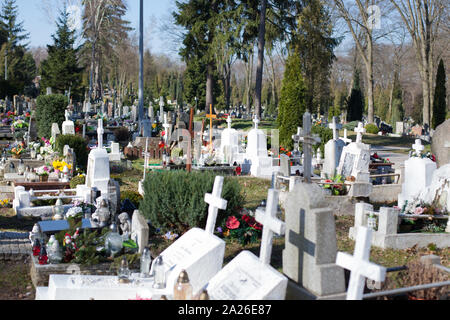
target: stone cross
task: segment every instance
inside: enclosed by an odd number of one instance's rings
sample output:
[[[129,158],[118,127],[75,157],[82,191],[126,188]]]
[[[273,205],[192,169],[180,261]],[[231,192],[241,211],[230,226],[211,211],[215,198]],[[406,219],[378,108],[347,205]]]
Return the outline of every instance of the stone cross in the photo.
[[[226,121],[228,125],[228,129],[231,129],[231,125],[232,121],[231,116],[228,116],[228,117]]]
[[[362,300],[365,282],[365,277],[378,282],[382,282],[385,280],[386,272],[386,268],[373,263],[369,262],[372,234],[372,230],[365,227],[359,226],[355,246],[354,255],[352,256],[346,253],[340,252],[337,253],[336,264],[351,271],[347,294],[347,300]]]
[[[420,156],[423,150],[424,150],[424,146],[422,144],[420,139],[416,139],[415,142],[416,143],[412,145],[413,149],[414,149],[417,156]]]
[[[294,141],[294,148],[296,149],[295,151],[299,152],[299,143],[301,139],[302,128],[300,127],[298,127],[297,130],[297,134],[293,135],[292,134],[292,138]]]
[[[260,121],[257,115],[255,115],[253,119],[253,121],[255,125],[255,129],[258,129],[258,124],[259,126]]]
[[[163,126],[165,131],[165,140],[166,144],[168,143],[168,139],[169,133],[170,124],[167,121],[167,114],[164,114],[164,122]]]
[[[337,141],[339,138],[338,123],[337,125],[336,117],[333,117],[333,121],[330,125],[329,123],[329,128],[333,130],[333,140]]]
[[[261,243],[260,256],[260,260],[263,264],[270,265],[272,249],[272,245],[273,233],[280,235],[284,235],[286,228],[285,223],[275,217],[278,210],[278,205],[279,191],[273,189],[269,189],[267,203],[265,210],[259,208],[256,210],[256,214],[255,218],[257,222],[261,223],[263,226],[263,230]]]
[[[213,188],[212,194],[208,193],[205,194],[205,202],[209,204],[207,223],[205,229],[206,232],[210,234],[214,234],[214,231],[218,212],[218,208],[219,209],[225,210],[227,206],[227,200],[221,198],[222,188],[223,188],[224,176],[216,176]]]
[[[302,132],[300,140],[303,142],[303,151],[304,159],[303,163],[304,175],[304,181],[307,183],[311,183],[312,165],[312,153],[311,148],[314,144],[318,143],[322,140],[315,135],[311,135],[311,115],[308,111],[303,116],[303,124],[304,128]]]
[[[347,129],[344,129],[344,137],[340,139],[342,140],[346,143],[351,143],[352,141],[352,140],[348,138],[347,133]]]
[[[367,132],[366,131],[366,129],[364,127],[362,122],[359,122],[358,126],[355,130],[355,131],[357,134],[356,143],[362,143],[362,139],[363,133]]]
[[[103,148],[103,136],[104,132],[103,125],[103,119],[101,118],[99,119],[98,120],[98,127],[97,131],[98,139],[98,148],[101,149]]]
[[[212,104],[210,104],[210,114],[207,114],[206,116],[209,120],[210,118],[210,154],[212,154],[213,148],[213,143],[212,139],[213,135],[213,119],[216,119],[217,117],[216,115],[212,113]]]
[[[65,121],[69,121],[69,111],[67,110],[65,110]]]
[[[146,173],[148,165],[150,154],[148,151],[148,138],[146,138],[146,146],[144,154],[143,154],[145,158],[144,163],[144,174],[143,178],[145,181],[146,177]]]

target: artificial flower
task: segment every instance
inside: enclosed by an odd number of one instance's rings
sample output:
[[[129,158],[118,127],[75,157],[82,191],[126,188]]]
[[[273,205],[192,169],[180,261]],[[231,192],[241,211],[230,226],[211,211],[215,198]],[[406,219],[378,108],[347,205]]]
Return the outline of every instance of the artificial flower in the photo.
[[[235,229],[239,228],[240,224],[239,220],[234,216],[229,216],[226,223],[226,227],[231,230],[235,230]]]

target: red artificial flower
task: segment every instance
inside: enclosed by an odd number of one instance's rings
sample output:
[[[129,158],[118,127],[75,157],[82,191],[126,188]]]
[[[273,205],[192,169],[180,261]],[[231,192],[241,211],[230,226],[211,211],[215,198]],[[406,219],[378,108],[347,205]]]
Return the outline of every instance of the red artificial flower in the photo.
[[[263,227],[260,223],[255,222],[253,225],[250,226],[256,230],[262,230],[262,226]]]
[[[165,147],[165,145],[163,141],[162,140],[159,144],[159,148],[161,149]]]
[[[325,183],[332,183],[334,181],[327,179],[329,180],[325,180]]]
[[[162,131],[161,134],[162,137],[166,136],[165,135],[165,131]]]
[[[226,227],[231,230],[235,230],[235,229],[239,228],[240,224],[239,220],[234,216],[229,216],[226,223]]]
[[[373,158],[378,159],[379,159],[379,157],[376,152],[373,156]]]
[[[287,156],[291,157],[292,153],[290,151],[289,153],[288,151]]]

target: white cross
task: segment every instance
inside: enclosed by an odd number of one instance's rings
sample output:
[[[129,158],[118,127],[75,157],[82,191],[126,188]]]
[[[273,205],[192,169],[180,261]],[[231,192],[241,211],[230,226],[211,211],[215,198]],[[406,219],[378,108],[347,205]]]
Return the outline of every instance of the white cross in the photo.
[[[329,128],[333,130],[333,140],[337,141],[339,138],[339,133],[338,128],[339,130],[339,126],[336,121],[336,117],[333,117],[333,121],[330,125],[329,123]]]
[[[415,142],[414,146],[413,144],[412,146],[415,151],[417,156],[420,156],[422,151],[424,150],[424,146],[422,144],[420,139],[416,139]]]
[[[339,139],[343,140],[345,143],[350,143],[353,141],[350,139],[348,139],[347,134],[347,129],[344,129],[344,137]]]
[[[143,178],[145,181],[146,177],[146,173],[148,165],[150,154],[148,151],[148,138],[146,138],[146,146],[144,155],[145,159],[144,162],[144,176]]]
[[[311,146],[315,144],[320,142],[322,140],[316,135],[311,135],[311,115],[309,112],[305,112],[303,116],[303,124],[304,128],[300,139],[303,143],[303,151],[304,159],[303,164],[304,174],[303,174],[305,182],[311,183],[312,163],[312,155]]]
[[[363,133],[366,133],[366,129],[364,127],[362,122],[359,122],[358,126],[355,130],[355,131],[357,134],[356,143],[362,143],[362,139]]]
[[[167,121],[167,115],[168,114],[164,113],[164,122],[163,126],[165,131],[165,141],[167,145],[169,132],[170,125]]]
[[[260,122],[260,121],[257,115],[255,115],[253,119],[253,121],[255,124],[255,129],[258,129],[258,125]]]
[[[232,124],[231,116],[228,116],[227,120],[226,121],[228,125],[228,129],[231,129],[231,122]]]
[[[273,189],[269,189],[268,194],[267,204],[265,210],[257,208],[255,217],[256,221],[263,225],[263,230],[261,243],[260,256],[260,261],[264,264],[269,265],[271,260],[272,245],[273,233],[280,235],[284,235],[285,231],[285,223],[275,217],[278,210],[279,191]]]
[[[302,132],[302,128],[300,127],[298,127],[297,130],[297,134],[293,135],[292,136],[292,140],[293,138],[294,142],[298,143],[300,140]]]
[[[227,200],[221,198],[222,188],[223,188],[224,176],[216,176],[213,188],[212,194],[208,193],[205,194],[205,202],[209,204],[207,223],[205,229],[206,232],[213,235],[214,231],[218,212],[218,208],[219,209],[225,210],[227,206]]]
[[[103,120],[100,116],[100,119],[98,119],[98,127],[97,131],[98,137],[98,148],[101,149],[103,148],[103,136],[104,132],[103,125]]]
[[[385,280],[386,272],[386,268],[373,263],[369,262],[371,244],[372,230],[359,226],[355,246],[354,255],[352,256],[346,253],[340,252],[337,253],[336,262],[337,265],[342,267],[351,271],[347,294],[347,300],[362,300],[365,282],[365,277],[378,282],[382,282]]]

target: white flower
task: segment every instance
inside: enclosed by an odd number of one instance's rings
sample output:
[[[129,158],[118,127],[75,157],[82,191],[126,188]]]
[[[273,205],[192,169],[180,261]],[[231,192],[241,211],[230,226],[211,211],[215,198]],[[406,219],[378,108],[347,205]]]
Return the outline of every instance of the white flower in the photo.
[[[66,215],[66,217],[74,217],[78,214],[83,212],[83,209],[80,207],[74,207],[69,209]]]

